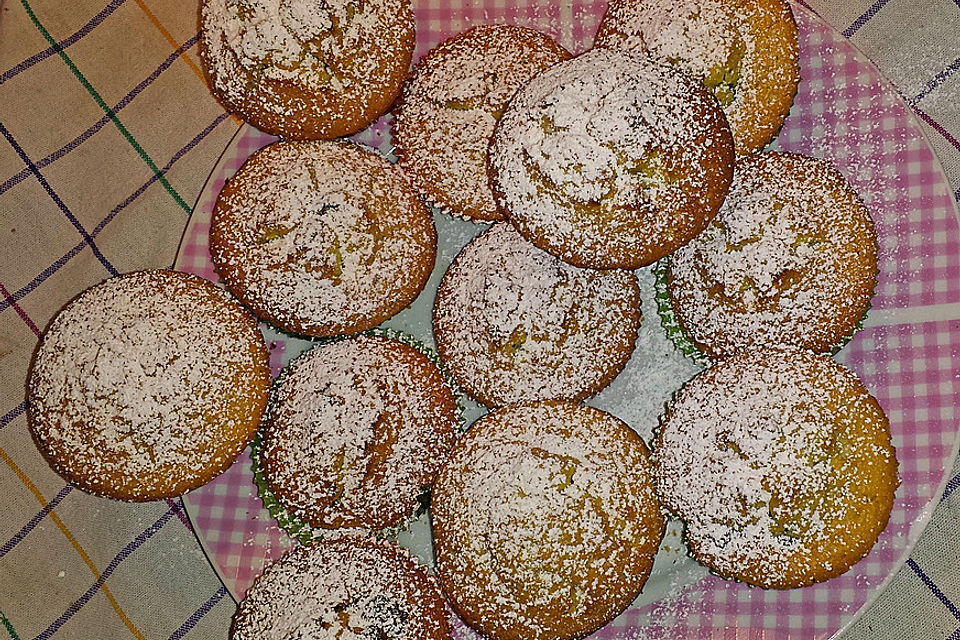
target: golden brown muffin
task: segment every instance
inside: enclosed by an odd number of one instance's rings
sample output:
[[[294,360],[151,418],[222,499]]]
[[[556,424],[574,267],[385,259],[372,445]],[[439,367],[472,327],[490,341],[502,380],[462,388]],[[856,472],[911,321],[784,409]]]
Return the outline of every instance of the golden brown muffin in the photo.
[[[521,233],[535,245],[576,266],[592,268],[638,268],[673,252],[706,226],[719,209],[732,175],[734,155],[729,128],[716,99],[700,82],[674,67],[647,57],[605,49],[595,49],[546,69],[517,93],[497,125],[490,149],[491,182],[498,202]]]
[[[502,24],[476,26],[451,38],[434,48],[418,63],[403,89],[393,125],[394,140],[399,161],[428,201],[449,213],[478,221],[495,221],[503,219],[490,190],[487,169],[487,151],[495,124],[512,95],[536,73],[561,60],[569,58],[570,54],[548,36],[530,28]]]
[[[508,223],[496,224],[470,242],[455,259],[438,287],[433,314],[434,337],[441,360],[465,391],[490,407],[515,402],[554,398],[580,400],[601,390],[623,369],[633,350],[641,319],[639,286],[633,272],[622,270],[599,271],[574,267],[541,250],[522,238]]]
[[[319,345],[297,358],[277,380],[263,428],[263,475],[272,493],[288,512],[315,527],[327,529],[359,529],[376,532],[402,525],[414,512],[419,494],[433,483],[438,470],[452,447],[459,425],[459,413],[455,398],[440,372],[427,356],[395,339],[369,334]]]
[[[685,333],[695,345],[712,357],[721,357],[755,346],[792,345],[824,353],[839,345],[853,331],[868,310],[877,279],[877,240],[874,225],[866,207],[842,175],[828,161],[788,153],[766,153],[742,158],[737,162],[733,184],[720,212],[707,229],[668,259],[667,279],[673,311]]]
[[[423,289],[435,263],[437,238],[431,214],[416,195],[399,169],[377,154],[346,141],[280,142],[265,147],[252,155],[222,189],[212,215],[210,238],[211,257],[227,287],[258,316],[288,332],[318,337],[353,333],[374,327],[409,305]]]
[[[200,20],[200,54],[213,91],[227,108],[263,131],[288,139],[330,139],[355,133],[368,125],[390,107],[407,73],[415,45],[415,18],[409,0],[322,0],[202,0]]]
[[[441,587],[458,614],[470,625],[493,640],[568,640],[589,634],[623,611],[639,594],[649,574],[665,527],[654,491],[647,447],[638,435],[615,417],[598,409],[556,400],[512,405],[481,417],[458,442],[438,478],[431,501],[435,553]]]
[[[662,424],[656,448],[656,485],[663,505],[685,521],[687,542],[694,556],[720,575],[766,588],[786,589],[807,586],[842,574],[869,552],[887,523],[898,484],[897,463],[886,415],[855,375],[827,356],[800,349],[760,349],[738,354],[713,365],[687,384],[673,401]]]
[[[361,639],[420,640],[448,640],[451,636],[444,600],[434,579],[406,550],[393,543],[352,536],[317,541],[309,547],[298,547],[268,567],[248,590],[237,610],[231,632],[231,640],[287,640],[291,638],[309,638],[313,640]]]
[[[257,323],[228,293],[195,275],[165,270],[134,272],[107,280],[81,293],[63,308],[48,326],[35,357],[28,382],[30,428],[41,451],[55,471],[84,491],[121,500],[144,501],[175,497],[202,485],[229,467],[252,439],[267,402],[270,379],[268,353]]]
[[[731,127],[737,154],[745,154],[758,151],[778,133],[792,105],[799,83],[799,55],[798,32],[789,4],[783,0],[611,0],[598,29],[595,46],[645,51],[676,64],[703,81],[719,99]]]

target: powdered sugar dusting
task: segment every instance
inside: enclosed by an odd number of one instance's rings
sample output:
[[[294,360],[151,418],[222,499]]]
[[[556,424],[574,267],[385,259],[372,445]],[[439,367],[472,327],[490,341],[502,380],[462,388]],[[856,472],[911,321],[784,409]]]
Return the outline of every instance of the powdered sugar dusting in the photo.
[[[535,244],[581,267],[643,266],[674,250],[698,231],[715,214],[729,181],[733,149],[727,125],[715,100],[696,85],[691,78],[649,58],[598,48],[551,68],[537,76],[518,93],[499,122],[489,151],[492,175],[499,202],[515,225]]]
[[[167,271],[144,271],[110,279],[83,293],[57,316],[45,335],[30,378],[32,427],[51,455],[55,467],[86,489],[129,499],[149,499],[157,494],[178,494],[197,486],[228,466],[251,439],[265,404],[269,372],[263,339],[252,319],[227,293],[194,276]]]
[[[795,4],[803,32],[804,80],[799,101],[779,140],[783,145],[810,155],[830,157],[859,187],[879,223],[887,275],[880,282],[878,306],[893,308],[949,300],[956,292],[947,273],[956,260],[953,211],[945,181],[908,112],[873,67],[838,34]],[[672,589],[659,589],[652,576],[645,589],[647,596],[597,636],[608,638],[667,638],[729,633],[760,633],[773,637],[828,636],[849,623],[864,602],[872,602],[883,580],[903,559],[922,527],[929,500],[938,499],[937,481],[950,458],[950,446],[956,430],[951,422],[950,384],[912,411],[909,379],[903,400],[911,405],[890,415],[909,441],[915,431],[919,445],[904,447],[905,483],[890,525],[873,553],[847,574],[818,586],[781,594],[711,577],[687,591],[669,610],[678,616],[667,620],[645,603]],[[888,366],[940,362],[941,379],[951,380],[950,362],[934,344],[945,343],[946,323],[862,332],[840,356],[865,375],[866,382],[884,395],[892,382],[895,405],[902,376],[887,376]],[[470,24],[505,16],[535,19],[555,33],[568,33],[563,5],[540,2],[525,15],[522,10],[466,7],[424,15],[422,49]],[[229,521],[219,520],[220,506],[203,508],[213,516],[207,532],[214,553],[229,574],[240,561],[238,588],[243,588],[261,564],[257,549],[231,546],[227,522],[235,529],[250,521],[246,508],[237,508]],[[574,27],[592,34],[605,3],[573,7]],[[203,491],[212,496],[228,491],[250,492],[239,473],[240,483],[218,483]],[[663,372],[659,361],[645,358],[636,378]],[[936,392],[937,367],[915,383]],[[639,423],[618,408],[614,412],[634,427]],[[935,420],[938,398],[945,402],[940,421]],[[416,321],[428,333],[429,313]],[[461,222],[440,215],[439,222]],[[873,320],[887,322],[890,316],[880,315]],[[629,388],[631,397],[646,394]],[[915,310],[896,318],[910,319]],[[929,432],[929,447],[921,445]],[[625,380],[626,370],[614,383]],[[200,248],[206,250],[205,232]],[[688,377],[677,375],[676,384]]]
[[[204,0],[201,11],[201,53],[214,90],[230,107],[265,130],[297,138],[331,138],[358,130],[386,109],[398,89],[412,56],[414,41],[414,18],[408,1],[404,0]]]
[[[502,219],[489,188],[486,162],[487,150],[495,125],[507,103],[519,87],[540,71],[570,55],[547,36],[531,29],[509,25],[480,25],[472,28],[440,44],[423,58],[404,87],[399,108],[395,113],[394,130],[398,157],[428,199],[449,212],[472,219],[490,221]]]
[[[220,81],[219,87],[228,92],[246,90],[235,84],[239,77],[229,73],[229,65],[234,61],[248,73],[277,81],[292,81],[312,91],[342,91],[356,80],[328,64],[328,59],[342,58],[350,50],[362,46],[383,19],[381,14],[389,3],[372,1],[328,0],[312,3],[295,0],[209,0],[204,7],[204,26],[213,34],[208,38],[209,60],[228,66],[216,76]],[[372,75],[378,68],[375,58],[368,57],[361,71]],[[267,102],[265,108],[276,107]]]
[[[238,1],[207,5],[212,20],[223,27],[222,43],[235,54],[239,62],[247,71],[252,72],[267,59],[273,64],[262,69],[264,76],[276,80],[296,80],[302,78],[306,86],[317,90],[324,85],[317,82],[316,73],[323,63],[304,46],[306,41],[317,40],[334,26],[330,9],[326,3],[320,5],[320,11],[306,12],[306,4],[288,3],[267,1]]]
[[[236,640],[277,640],[306,639],[369,640],[384,638],[395,640],[438,640],[450,637],[442,597],[436,584],[405,550],[393,544],[358,538],[346,537],[295,549],[269,567],[250,589],[239,607],[232,636]]]
[[[550,402],[516,405],[495,412],[478,421],[456,447],[435,488],[433,504],[435,542],[441,584],[457,610],[486,634],[498,637],[577,637],[594,630],[632,602],[647,576],[664,527],[653,492],[645,448],[638,436],[609,414],[570,403]]]
[[[787,114],[799,81],[797,30],[788,4],[782,0],[752,0],[748,2],[732,3],[719,0],[647,0],[641,2],[611,1],[598,30],[595,46],[644,51],[675,64],[702,80],[718,98],[730,123],[739,154],[757,151],[775,135]]]
[[[431,485],[455,438],[458,422],[455,399],[435,366],[416,350],[388,337],[363,336],[318,346],[296,359],[278,380],[264,432],[264,475],[273,493],[290,512],[318,528],[356,528],[376,531],[396,526],[413,513],[419,491]]]
[[[726,359],[685,385],[671,406],[657,442],[656,478],[659,494],[667,507],[686,521],[688,542],[699,559],[723,575],[770,587],[797,587],[838,575],[870,550],[887,521],[896,485],[896,464],[886,417],[855,376],[827,357],[804,351],[760,350]]]
[[[877,276],[877,240],[870,214],[843,178],[827,161],[779,153],[769,153],[740,160],[731,189],[717,217],[704,232],[671,256],[668,276],[674,311],[691,338],[713,356],[727,354],[754,344],[789,344],[826,352],[852,331],[869,306]]]
[[[626,270],[599,271],[576,268],[527,243],[509,224],[503,223],[492,227],[462,250],[439,286],[433,319],[437,346],[443,360],[463,387],[472,395],[491,405],[528,400],[562,397],[578,400],[599,390],[622,369],[632,350],[641,318],[638,286],[634,275]]]
[[[213,217],[211,256],[230,288],[264,316],[287,330],[314,335],[332,335],[371,327],[408,305],[423,287],[435,261],[436,235],[429,212],[417,199],[398,169],[376,154],[347,143],[276,143],[259,151],[241,169],[222,192]]]
[[[728,4],[697,1],[693,2],[672,3],[675,12],[671,17],[658,12],[647,3],[648,11],[637,16],[636,28],[638,33],[627,38],[629,44],[633,40],[650,52],[672,61],[683,61],[683,67],[693,75],[707,79],[710,87],[709,79],[716,78],[721,81],[727,69],[736,69],[744,52],[746,31],[742,34],[736,25],[737,15]]]

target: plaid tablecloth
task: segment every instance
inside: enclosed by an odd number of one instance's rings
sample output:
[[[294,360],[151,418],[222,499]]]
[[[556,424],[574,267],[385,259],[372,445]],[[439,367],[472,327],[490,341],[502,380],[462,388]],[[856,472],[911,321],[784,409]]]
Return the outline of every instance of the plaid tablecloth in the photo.
[[[172,266],[189,215],[211,170],[240,125],[210,96],[198,64],[196,4],[166,0],[0,0],[0,295],[0,627],[0,638],[226,638],[235,603],[205,558],[180,501],[132,505],[88,496],[54,475],[35,449],[25,423],[24,380],[37,340],[50,317],[75,293],[111,275],[140,268]],[[960,0],[852,0],[844,2],[809,2],[809,6],[859,48],[894,85],[922,125],[949,178],[954,199],[960,199]],[[960,491],[960,469],[953,470],[940,504],[913,554],[878,601],[843,637],[854,639],[960,639]],[[483,11],[464,0],[464,13],[482,21]],[[416,1],[422,19],[429,20],[430,0]],[[558,11],[577,11],[576,0]],[[732,631],[730,637],[753,637]]]

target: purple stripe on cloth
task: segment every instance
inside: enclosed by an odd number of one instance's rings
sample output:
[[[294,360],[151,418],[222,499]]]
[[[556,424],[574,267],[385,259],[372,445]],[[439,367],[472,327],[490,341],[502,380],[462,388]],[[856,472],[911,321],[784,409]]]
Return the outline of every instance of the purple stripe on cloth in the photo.
[[[51,265],[29,283],[17,291],[12,293],[9,299],[0,300],[0,314],[9,307],[11,303],[17,302],[32,291],[44,281],[65,265],[67,261],[78,253],[86,246],[86,242],[82,241],[66,254]],[[96,230],[91,234],[96,237]]]
[[[27,401],[23,401],[0,418],[0,431],[8,424],[27,410]]]
[[[33,640],[46,640],[59,630],[72,616],[98,592],[108,578],[116,569],[122,561],[154,535],[173,517],[174,513],[173,509],[168,509],[159,519],[124,547],[113,559],[90,588],[78,599],[70,605],[66,611],[62,614],[42,632]]]
[[[946,640],[960,640],[960,628],[959,628],[949,635]],[[956,0],[954,1],[960,2],[960,0]]]
[[[918,94],[908,101],[911,106],[915,106],[920,101],[938,87],[960,68],[960,58],[957,58],[948,66],[937,74],[931,80],[927,82],[923,90]],[[960,0],[954,0],[959,3]]]
[[[30,533],[65,497],[71,493],[74,487],[69,483],[62,488],[58,494],[41,509],[37,514],[0,548],[0,558],[2,558]]]
[[[105,115],[96,123],[70,142],[34,164],[37,169],[42,169],[78,147],[112,120],[112,117],[125,107],[139,94],[154,81],[179,58],[187,50],[195,45],[199,38],[199,33],[183,44],[160,65],[155,71],[132,90]],[[32,174],[30,168],[26,168],[0,184],[0,195],[25,179]]]
[[[949,132],[930,116],[917,106],[913,105],[912,108],[915,113],[926,123],[930,126],[948,141],[953,146],[960,152],[960,140],[958,140]]]
[[[27,155],[25,151],[0,121],[0,132],[12,146],[17,154],[39,181],[41,185],[62,212],[78,231],[91,248],[98,259],[111,275],[115,276],[119,274],[115,267],[109,262],[94,243],[92,238],[79,221],[53,189]]]
[[[859,17],[846,29],[842,32],[845,37],[849,39],[888,3],[890,0],[878,0]]]
[[[960,474],[953,477],[947,484],[942,495],[941,500],[948,498],[960,485]]]
[[[227,589],[222,585],[218,590],[179,627],[169,638],[169,640],[180,640],[221,600],[227,595]]]
[[[118,8],[126,2],[126,0],[111,0],[107,6],[76,32],[70,36],[58,42],[56,46],[51,46],[18,64],[0,76],[0,85],[45,59],[54,55],[74,44],[100,24]]]
[[[940,600],[956,619],[960,620],[960,611],[928,576],[922,570],[911,557],[906,563],[914,572],[919,578],[930,590],[936,598]]]
[[[193,527],[183,508],[181,499],[168,499],[165,500],[168,505],[175,513],[187,529],[193,532]]]
[[[224,112],[187,144],[177,152],[158,174],[151,175],[149,179],[108,214],[90,234],[94,239],[110,221],[124,209],[131,204],[154,183],[158,180],[159,176],[169,171],[175,163],[195,147],[220,124],[230,117],[229,113]],[[12,304],[18,301],[34,290],[47,279],[55,273],[87,245],[86,241],[82,241],[59,259],[53,263],[30,282],[11,294],[8,299],[0,299],[0,314]],[[4,425],[0,420],[0,428]]]
[[[11,295],[4,286],[0,282],[0,296],[11,305],[24,322],[39,339],[42,335],[42,332],[25,311],[12,299]]]

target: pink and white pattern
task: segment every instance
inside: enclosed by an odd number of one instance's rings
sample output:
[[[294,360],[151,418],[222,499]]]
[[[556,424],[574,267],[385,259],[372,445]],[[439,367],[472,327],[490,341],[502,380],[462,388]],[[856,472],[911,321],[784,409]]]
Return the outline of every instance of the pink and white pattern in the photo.
[[[837,357],[855,371],[879,400],[890,417],[902,480],[890,523],[875,549],[848,573],[821,585],[786,592],[766,591],[714,577],[685,557],[676,525],[661,555],[659,573],[636,605],[596,634],[596,638],[634,640],[652,638],[749,639],[817,639],[829,637],[848,625],[905,561],[936,504],[956,455],[960,354],[960,226],[945,176],[913,116],[877,71],[847,40],[800,6],[794,5],[801,36],[801,85],[794,106],[774,147],[831,159],[863,197],[876,222],[881,248],[879,285],[866,325]],[[184,502],[212,562],[234,596],[239,598],[266,564],[294,544],[271,519],[257,497],[247,455],[215,481],[185,497]],[[519,0],[511,3],[458,0],[418,0],[418,56],[448,37],[476,23],[507,22],[540,28],[574,51],[583,51],[589,44],[605,5],[601,2],[554,3],[547,0]],[[198,202],[180,250],[177,267],[217,281],[206,247],[210,213],[219,190],[250,153],[273,138],[244,126],[221,158]],[[390,154],[387,118],[358,136],[357,140]],[[272,333],[274,371],[304,346]]]

